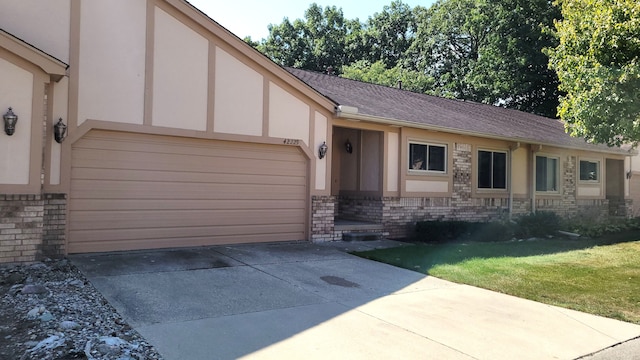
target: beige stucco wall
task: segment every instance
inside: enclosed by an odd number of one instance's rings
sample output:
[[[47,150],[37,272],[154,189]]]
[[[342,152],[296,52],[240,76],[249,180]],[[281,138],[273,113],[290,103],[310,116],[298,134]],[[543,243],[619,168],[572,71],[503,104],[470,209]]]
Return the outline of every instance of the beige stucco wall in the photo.
[[[530,172],[529,169],[529,152],[528,147],[521,147],[511,153],[513,158],[511,162],[512,169],[511,174],[512,174],[511,181],[514,195],[525,195],[529,193],[529,182],[528,177]]]
[[[601,195],[601,188],[598,184],[598,186],[578,186],[577,190],[577,194],[578,196],[591,197],[600,197]]]
[[[47,53],[69,64],[69,42],[70,20],[70,0],[43,1],[39,0],[0,0],[0,28],[20,38]]]
[[[152,125],[159,126],[205,131],[207,124],[208,70],[208,41],[202,36],[159,8],[155,8],[155,14],[153,98]]]
[[[320,147],[323,143],[327,141],[327,118],[318,112],[315,112],[314,131],[315,143],[313,149],[315,157],[316,155],[315,186],[315,190],[324,190],[326,187],[326,181],[328,158],[330,158],[329,152],[323,159],[319,159],[317,154]],[[331,144],[330,142],[326,144],[328,148]],[[332,149],[328,150],[332,152]]]
[[[221,133],[261,136],[263,131],[263,118],[264,86],[263,76],[222,49],[217,47],[215,51],[215,93],[214,116],[214,131]]]
[[[309,145],[309,114],[310,110],[308,105],[280,87],[272,82],[269,83],[269,136],[272,137],[298,139],[302,140],[305,144]]]
[[[339,189],[346,191],[358,191],[358,161],[360,145],[359,142],[359,130],[340,128],[338,132],[334,130],[334,142],[333,151],[338,152],[339,162]],[[345,149],[345,144],[348,140],[352,145],[353,149],[353,153],[347,153]]]
[[[7,112],[9,107],[13,107],[13,111],[18,117],[15,132],[12,136],[7,136],[4,130],[4,121],[0,119],[0,184],[29,184],[32,118],[33,92],[34,78],[33,74],[1,58],[0,59],[0,104],[0,118]]]
[[[69,81],[66,76],[56,83],[52,83],[53,93],[52,117],[50,120],[52,126],[59,121],[58,119],[62,118],[64,123],[68,125],[68,95]],[[61,145],[54,141],[51,141],[50,178],[50,185],[56,185],[60,184]]]
[[[141,0],[93,0],[81,2],[80,37],[80,45],[78,71],[79,90],[78,95],[78,125],[89,119],[139,124],[143,124],[145,73],[146,1]]]
[[[448,186],[450,182],[446,181],[430,181],[410,180],[406,180],[406,192],[414,192],[437,193],[447,193],[449,190]]]
[[[388,138],[387,157],[387,178],[386,183],[387,187],[387,191],[398,191],[398,181],[400,168],[399,165],[399,133],[387,133]]]

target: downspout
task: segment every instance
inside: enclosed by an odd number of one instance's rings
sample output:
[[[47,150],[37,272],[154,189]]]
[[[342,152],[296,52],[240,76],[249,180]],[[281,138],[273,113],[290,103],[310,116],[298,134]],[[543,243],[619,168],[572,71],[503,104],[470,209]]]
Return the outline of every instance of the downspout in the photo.
[[[512,182],[513,176],[513,152],[518,149],[519,149],[521,145],[519,141],[509,147],[509,177],[508,181],[509,187],[509,220],[512,220],[513,212],[513,180]]]

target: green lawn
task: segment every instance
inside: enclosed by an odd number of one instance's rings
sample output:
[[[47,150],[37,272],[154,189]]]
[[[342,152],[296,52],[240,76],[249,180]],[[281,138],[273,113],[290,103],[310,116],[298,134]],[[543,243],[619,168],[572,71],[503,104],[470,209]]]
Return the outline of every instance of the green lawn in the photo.
[[[629,240],[628,235],[593,240],[582,239],[578,240],[548,239],[515,242],[477,243],[424,244],[356,253],[360,256],[428,274],[439,278],[489,289],[541,302],[640,324],[640,241],[619,242]],[[640,234],[634,234],[634,239],[640,239]]]

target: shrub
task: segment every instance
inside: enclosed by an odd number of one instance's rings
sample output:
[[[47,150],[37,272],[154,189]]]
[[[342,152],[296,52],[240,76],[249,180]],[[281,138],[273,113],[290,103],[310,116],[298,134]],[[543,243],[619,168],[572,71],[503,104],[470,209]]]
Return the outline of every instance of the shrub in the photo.
[[[495,241],[503,241],[510,240],[513,236],[513,227],[510,223],[494,222],[489,222],[485,223],[479,222],[451,221],[421,221],[416,224],[414,240],[421,242],[444,242],[456,240],[463,240],[484,241],[488,242]]]
[[[539,237],[556,234],[561,227],[561,220],[559,216],[552,212],[540,211],[527,215],[521,216],[517,221],[515,235],[522,238]]]

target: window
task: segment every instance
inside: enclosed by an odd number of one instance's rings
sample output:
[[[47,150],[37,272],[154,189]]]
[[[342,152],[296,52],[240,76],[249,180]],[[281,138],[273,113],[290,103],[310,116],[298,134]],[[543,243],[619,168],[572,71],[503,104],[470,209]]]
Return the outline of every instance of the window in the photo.
[[[554,192],[558,191],[558,176],[559,170],[558,166],[559,162],[557,158],[552,158],[544,156],[536,156],[536,191],[545,192]]]
[[[409,170],[441,172],[444,173],[446,170],[446,146],[442,145],[437,145],[417,143],[409,143]]]
[[[599,180],[599,162],[595,161],[580,160],[580,170],[579,177],[580,181],[594,181],[594,182]]]
[[[486,151],[480,150],[478,153],[478,189],[506,189],[507,167],[507,154],[503,152]]]

